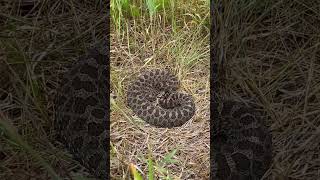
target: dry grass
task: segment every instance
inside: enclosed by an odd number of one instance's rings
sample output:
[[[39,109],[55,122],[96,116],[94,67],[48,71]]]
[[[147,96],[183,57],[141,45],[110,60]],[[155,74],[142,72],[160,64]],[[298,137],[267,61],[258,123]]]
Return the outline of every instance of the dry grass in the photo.
[[[274,179],[307,179],[314,180],[320,178],[320,143],[319,139],[320,131],[320,101],[320,73],[320,56],[319,52],[320,28],[320,4],[316,1],[288,1],[232,1],[221,3],[224,8],[224,12],[214,17],[221,31],[216,36],[215,47],[219,53],[215,58],[223,56],[226,71],[223,91],[230,96],[240,99],[253,98],[266,110],[270,118],[268,122],[270,124],[273,136],[274,156],[272,167],[266,175]]]
[[[53,115],[53,99],[61,74],[67,70],[67,66],[85,52],[89,45],[102,38],[106,32],[105,23],[108,17],[101,11],[101,7],[107,7],[102,1],[68,1],[35,1],[34,9],[27,7],[20,8],[15,1],[2,1],[0,7],[0,47],[1,51],[0,70],[7,78],[1,78],[1,85],[4,81],[9,86],[0,86],[0,179],[12,180],[19,179],[44,179],[64,177],[70,177],[72,171],[80,167],[61,145],[54,142],[52,129]],[[4,68],[3,64],[7,64],[10,68]]]
[[[147,164],[147,160],[150,156],[154,163],[154,171],[155,179],[209,179],[209,139],[210,137],[209,126],[209,30],[202,24],[192,23],[188,23],[188,21],[175,32],[170,23],[166,24],[159,19],[155,19],[151,22],[147,19],[125,21],[127,23],[121,33],[117,32],[115,27],[112,28],[111,39],[111,97],[113,97],[111,109],[111,145],[112,149],[111,156],[111,171],[112,179],[127,179],[130,175],[129,166],[132,162],[142,172],[144,177],[147,177],[149,172]],[[126,88],[129,82],[138,75],[142,69],[151,68],[163,68],[169,65],[177,75],[182,83],[181,89],[193,95],[197,108],[196,115],[187,123],[181,127],[172,129],[158,128],[149,125],[136,117],[126,105]],[[172,157],[173,161],[166,161],[172,152],[176,152]],[[209,7],[207,7],[207,12],[202,12],[209,14]]]

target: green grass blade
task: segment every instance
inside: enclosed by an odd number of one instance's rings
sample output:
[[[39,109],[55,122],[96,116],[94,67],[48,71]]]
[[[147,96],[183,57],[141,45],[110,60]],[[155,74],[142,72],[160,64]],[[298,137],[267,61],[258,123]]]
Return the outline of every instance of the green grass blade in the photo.
[[[148,180],[153,180],[154,178],[154,167],[153,163],[150,152],[149,154],[148,161],[147,160],[148,168]]]
[[[168,154],[164,157],[163,162],[167,164],[171,163],[175,163],[178,161],[174,159],[172,159],[176,153],[177,151],[175,148],[173,151]]]
[[[130,164],[130,171],[133,176],[134,180],[143,180],[143,178],[141,174],[139,173],[134,164]]]
[[[148,9],[150,17],[152,18],[156,12],[157,8],[156,9],[156,5],[154,1],[155,0],[146,0],[147,9]]]

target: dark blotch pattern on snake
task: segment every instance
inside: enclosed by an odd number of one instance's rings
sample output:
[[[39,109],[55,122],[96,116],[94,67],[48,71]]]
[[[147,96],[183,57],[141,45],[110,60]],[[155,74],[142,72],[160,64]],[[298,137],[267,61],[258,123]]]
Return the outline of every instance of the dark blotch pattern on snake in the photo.
[[[128,105],[138,117],[150,124],[157,127],[163,127],[168,128],[177,127],[185,124],[188,120],[192,118],[195,113],[195,104],[191,95],[183,93],[177,91],[180,84],[176,76],[175,76],[167,69],[153,69],[145,71],[135,80],[128,86],[127,93],[127,101]]]
[[[225,101],[219,105],[218,103],[211,104],[216,107],[213,112],[217,118],[212,123],[212,130],[213,134],[211,138],[213,139],[213,157],[214,163],[211,164],[214,177],[212,179],[225,180],[260,180],[271,164],[272,156],[272,137],[265,124],[262,114],[256,110],[247,106],[243,103],[232,101]]]
[[[69,151],[73,154],[75,159],[81,163],[85,167],[96,177],[100,179],[106,179],[110,176],[108,174],[107,163],[109,163],[108,150],[109,140],[108,136],[109,132],[108,121],[109,117],[108,113],[109,105],[108,92],[109,86],[108,82],[109,78],[108,67],[108,58],[107,54],[100,53],[98,49],[92,49],[87,56],[84,56],[71,67],[71,69],[64,74],[61,86],[57,91],[55,106],[55,120],[54,127],[57,135],[57,139],[64,144]],[[108,49],[104,51],[108,54]]]

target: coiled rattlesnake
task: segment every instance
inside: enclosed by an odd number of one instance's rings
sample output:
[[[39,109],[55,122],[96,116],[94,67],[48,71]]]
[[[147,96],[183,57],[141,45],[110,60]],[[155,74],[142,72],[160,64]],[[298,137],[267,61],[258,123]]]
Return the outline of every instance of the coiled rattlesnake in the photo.
[[[176,91],[179,87],[179,82],[177,78],[167,69],[152,69],[144,72],[135,80],[128,86],[127,95],[127,102],[129,107],[141,118],[150,124],[159,127],[166,127],[168,128],[180,126],[187,122],[195,113],[196,108],[193,99],[191,95],[185,94]]]
[[[108,58],[108,49],[105,50],[101,53],[99,49],[95,48],[90,51],[87,56],[82,57],[72,66],[70,70],[64,74],[60,89],[58,89],[56,99],[55,106],[56,116],[54,126],[59,141],[63,143],[74,156],[74,158],[90,171],[95,176],[102,179],[106,179],[110,176],[106,165],[109,161],[108,150],[109,140],[108,136],[109,132],[108,121],[109,117],[108,110],[109,106],[108,91],[109,87]]]

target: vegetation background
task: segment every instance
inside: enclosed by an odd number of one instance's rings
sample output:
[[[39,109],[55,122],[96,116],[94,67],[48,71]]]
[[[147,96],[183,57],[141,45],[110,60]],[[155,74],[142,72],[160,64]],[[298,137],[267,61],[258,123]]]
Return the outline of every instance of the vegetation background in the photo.
[[[111,130],[111,170],[113,179],[123,179],[128,177],[135,171],[145,177],[173,179],[208,179],[209,171],[209,45],[209,2],[204,0],[184,1],[119,1],[113,0],[111,4],[111,98],[112,109]],[[320,5],[316,0],[300,1],[279,0],[263,1],[236,1],[220,1],[224,7],[223,22],[225,29],[217,38],[222,44],[226,60],[226,92],[239,98],[246,94],[256,98],[270,116],[269,123],[273,134],[274,158],[272,166],[265,176],[275,179],[319,179],[320,155],[319,86],[319,57]],[[68,65],[84,53],[89,45],[102,38],[105,34],[104,23],[108,18],[101,8],[106,6],[105,1],[82,0],[48,1],[26,0],[22,1],[0,1],[0,179],[45,179],[72,176],[76,179],[84,179],[87,173],[81,173],[81,167],[60,144],[50,144],[54,133],[51,129],[53,106],[52,101],[62,73],[68,69]],[[194,95],[198,109],[195,117],[185,125],[177,130],[166,130],[153,128],[135,118],[129,109],[125,107],[125,84],[144,68],[161,67],[170,65],[183,83],[182,89]]]
[[[232,1],[219,1],[214,0],[216,12],[212,17],[217,26],[213,29],[211,45],[218,52],[210,58],[214,60],[223,60],[223,67],[218,67],[223,77],[221,93],[244,102],[253,99],[260,107],[266,111],[269,117],[268,123],[273,136],[273,162],[264,179],[291,180],[295,179],[312,180],[320,179],[320,142],[319,138],[320,130],[320,83],[319,79],[320,67],[319,39],[320,29],[320,4],[316,0],[300,1],[281,0],[259,1],[236,0]]]

